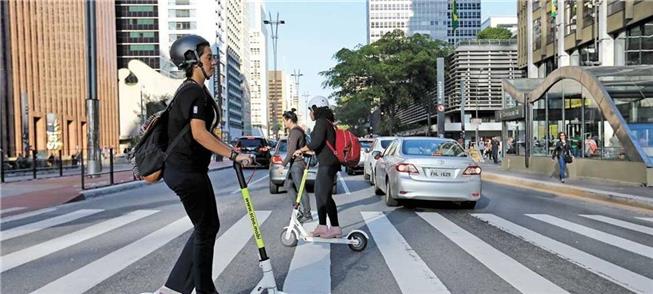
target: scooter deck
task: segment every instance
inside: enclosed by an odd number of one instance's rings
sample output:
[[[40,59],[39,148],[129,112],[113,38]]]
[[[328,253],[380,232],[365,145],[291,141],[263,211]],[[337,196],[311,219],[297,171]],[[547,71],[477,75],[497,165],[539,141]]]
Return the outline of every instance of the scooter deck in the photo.
[[[330,238],[310,237],[304,237],[299,239],[308,242],[330,243],[335,244],[354,244],[356,240],[352,240],[341,237],[342,238]]]

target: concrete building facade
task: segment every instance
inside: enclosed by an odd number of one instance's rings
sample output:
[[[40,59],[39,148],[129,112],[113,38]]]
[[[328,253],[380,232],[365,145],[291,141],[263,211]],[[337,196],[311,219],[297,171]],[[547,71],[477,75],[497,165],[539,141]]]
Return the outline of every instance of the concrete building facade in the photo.
[[[509,30],[515,37],[518,30],[518,18],[515,16],[491,16],[486,19],[481,25],[481,31],[487,28],[503,28]]]
[[[268,115],[270,119],[271,131],[275,135],[280,135],[283,131],[282,120],[282,116],[284,108],[284,102],[286,99],[286,93],[285,89],[287,81],[283,71],[268,71],[268,100],[270,107]]]
[[[130,60],[137,59],[142,61],[158,71],[160,67],[160,62],[159,37],[158,0],[116,0],[116,26],[117,40],[118,68],[126,68]]]
[[[84,62],[86,54],[85,1],[81,0],[60,2],[56,1],[13,1],[2,1],[2,44],[4,62],[3,81],[2,119],[3,123],[2,148],[10,157],[31,150],[36,150],[41,158],[60,149],[65,157],[87,148],[87,129],[86,100],[87,70]],[[97,1],[96,7],[97,59],[97,94],[99,101],[99,147],[118,147],[118,111],[115,1]]]

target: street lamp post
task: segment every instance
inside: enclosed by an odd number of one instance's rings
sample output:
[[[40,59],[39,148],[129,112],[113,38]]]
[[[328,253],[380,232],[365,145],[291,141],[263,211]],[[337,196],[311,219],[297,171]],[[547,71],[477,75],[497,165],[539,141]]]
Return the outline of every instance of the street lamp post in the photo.
[[[273,81],[275,86],[278,81],[276,76],[277,66],[277,53],[278,33],[278,29],[280,24],[285,24],[285,20],[279,20],[279,12],[276,16],[276,20],[273,20],[270,11],[268,20],[264,20],[264,24],[270,25],[271,33],[271,38],[273,47],[274,63],[273,62],[274,68]],[[273,117],[272,121],[273,123],[273,127],[276,128],[277,124],[276,105],[276,101],[271,101]],[[268,134],[270,134],[270,125],[268,122]]]

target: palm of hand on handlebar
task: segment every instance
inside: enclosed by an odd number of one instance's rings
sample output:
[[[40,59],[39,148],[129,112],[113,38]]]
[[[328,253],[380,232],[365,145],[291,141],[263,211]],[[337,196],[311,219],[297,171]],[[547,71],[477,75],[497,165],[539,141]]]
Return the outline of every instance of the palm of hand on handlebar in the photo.
[[[246,166],[250,165],[255,162],[255,159],[253,154],[238,154],[235,160],[235,162],[239,163]]]

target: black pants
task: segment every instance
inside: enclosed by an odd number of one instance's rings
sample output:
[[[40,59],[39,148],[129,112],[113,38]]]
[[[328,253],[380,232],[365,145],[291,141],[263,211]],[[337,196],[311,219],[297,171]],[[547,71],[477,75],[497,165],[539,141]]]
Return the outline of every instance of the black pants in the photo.
[[[183,172],[169,168],[164,171],[164,179],[166,183],[179,197],[194,227],[193,231],[170,274],[166,283],[166,287],[185,294],[191,293],[194,287],[197,293],[217,293],[212,276],[213,259],[215,240],[220,226],[214,194],[210,180],[206,173],[195,173]]]
[[[336,206],[332,196],[332,189],[337,173],[340,169],[340,165],[332,166],[327,166],[319,165],[316,177],[314,190],[316,199],[319,223],[321,225],[326,225],[326,217],[328,216],[332,226],[339,226]]]

